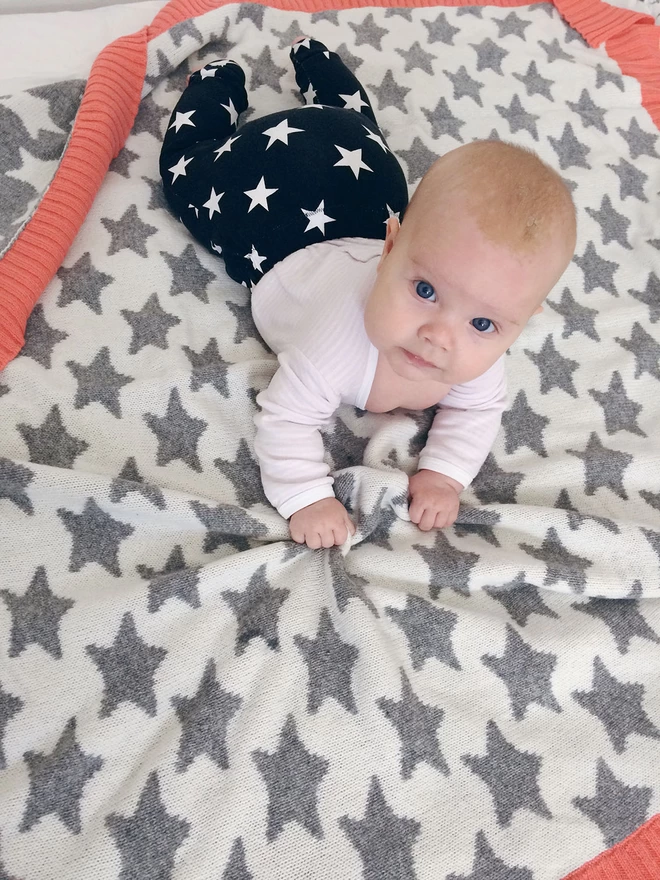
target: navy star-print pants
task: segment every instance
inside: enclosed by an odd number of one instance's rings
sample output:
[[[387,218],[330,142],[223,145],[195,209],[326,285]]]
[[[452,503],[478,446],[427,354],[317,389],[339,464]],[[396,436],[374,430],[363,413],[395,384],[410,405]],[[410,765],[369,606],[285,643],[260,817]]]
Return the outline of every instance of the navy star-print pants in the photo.
[[[223,257],[229,277],[252,288],[269,269],[294,251],[324,240],[346,237],[385,238],[387,219],[394,214],[401,219],[409,198],[404,172],[383,138],[364,89],[339,56],[314,39],[308,39],[293,46],[290,54],[301,93],[309,102],[306,106],[270,114],[237,127],[238,117],[248,106],[244,71],[234,61],[215,61],[193,73],[172,114],[161,151],[160,169],[165,195],[171,210],[202,245]]]

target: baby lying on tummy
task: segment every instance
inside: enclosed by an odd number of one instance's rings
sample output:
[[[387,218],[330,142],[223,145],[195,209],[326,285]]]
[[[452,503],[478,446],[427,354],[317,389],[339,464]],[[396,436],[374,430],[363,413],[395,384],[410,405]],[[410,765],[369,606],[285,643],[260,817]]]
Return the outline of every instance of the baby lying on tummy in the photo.
[[[575,250],[575,209],[569,191],[559,175],[529,150],[499,141],[474,141],[440,157],[421,180],[409,204],[405,175],[379,129],[366,92],[338,55],[310,37],[297,40],[289,52],[306,106],[257,118],[237,128],[239,114],[248,107],[244,73],[236,61],[216,61],[193,73],[172,114],[161,153],[160,168],[167,203],[199,242],[223,259],[229,276],[252,290],[252,314],[263,339],[278,356],[279,366],[268,387],[258,395],[255,447],[266,497],[290,523],[291,538],[314,549],[342,544],[356,528],[333,490],[319,429],[328,425],[342,402],[372,412],[387,412],[399,407],[417,410],[440,404],[409,488],[409,517],[424,531],[453,525],[459,508],[459,494],[476,477],[496,438],[507,401],[504,356],[564,272]]]

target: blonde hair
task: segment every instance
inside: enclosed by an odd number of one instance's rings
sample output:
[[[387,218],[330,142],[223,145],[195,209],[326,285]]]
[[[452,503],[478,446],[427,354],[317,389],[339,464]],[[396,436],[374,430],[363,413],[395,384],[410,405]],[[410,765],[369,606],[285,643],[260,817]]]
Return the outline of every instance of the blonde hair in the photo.
[[[422,179],[411,200],[405,215],[445,207],[444,201],[458,197],[462,206],[474,217],[482,233],[493,243],[503,245],[518,253],[529,253],[537,250],[551,238],[563,239],[573,252],[575,244],[576,210],[570,191],[561,176],[532,150],[525,147],[498,140],[477,140],[451,151],[436,161]]]

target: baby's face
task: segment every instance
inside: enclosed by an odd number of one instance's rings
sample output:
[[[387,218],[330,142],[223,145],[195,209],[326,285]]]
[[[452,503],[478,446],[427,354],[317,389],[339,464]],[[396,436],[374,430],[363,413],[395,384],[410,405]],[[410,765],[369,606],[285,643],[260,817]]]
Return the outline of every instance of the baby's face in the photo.
[[[530,317],[543,309],[539,304],[559,279],[567,264],[566,251],[557,245],[543,249],[533,256],[516,256],[507,249],[486,240],[471,217],[466,215],[461,218],[455,216],[442,223],[421,222],[414,217],[400,226],[391,218],[376,281],[365,307],[365,329],[371,341],[398,375],[409,380],[453,385],[471,381],[484,373],[512,344],[521,333]]]

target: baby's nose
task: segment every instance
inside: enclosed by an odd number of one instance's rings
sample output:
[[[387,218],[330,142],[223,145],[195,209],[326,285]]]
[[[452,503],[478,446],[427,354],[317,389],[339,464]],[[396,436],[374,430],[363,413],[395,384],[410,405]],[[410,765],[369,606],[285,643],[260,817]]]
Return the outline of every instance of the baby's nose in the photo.
[[[445,351],[451,351],[454,346],[451,330],[446,324],[438,322],[434,322],[426,325],[421,328],[421,336],[425,339],[435,348],[441,349]]]

